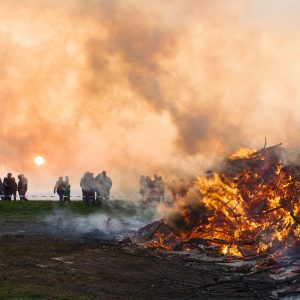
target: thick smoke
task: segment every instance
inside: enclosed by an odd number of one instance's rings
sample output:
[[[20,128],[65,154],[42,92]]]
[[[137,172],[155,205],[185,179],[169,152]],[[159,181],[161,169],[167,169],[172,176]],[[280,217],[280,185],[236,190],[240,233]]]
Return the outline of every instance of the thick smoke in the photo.
[[[169,1],[67,0],[62,2],[57,0],[3,0],[0,4],[0,99],[1,103],[0,134],[0,150],[1,172],[8,170],[19,171],[33,179],[32,189],[48,189],[59,175],[70,175],[72,182],[79,182],[79,176],[89,169],[97,173],[105,168],[114,182],[114,187],[130,190],[137,186],[139,174],[156,172],[175,177],[199,173],[235,148],[244,146],[261,147],[266,135],[270,144],[280,142],[293,147],[298,146],[300,89],[298,82],[300,66],[298,37],[299,23],[296,13],[300,3],[291,0],[261,1],[205,1]],[[48,163],[44,169],[33,168],[32,159],[37,154],[44,155]]]
[[[77,237],[83,234],[99,230],[101,231],[103,235],[116,236],[122,238],[126,235],[136,232],[137,229],[159,218],[155,206],[150,206],[144,207],[136,204],[131,201],[130,202],[120,201],[112,201],[106,206],[102,207],[102,212],[95,213],[84,216],[68,210],[69,209],[58,209],[53,211],[53,213],[46,216],[42,221],[48,226],[48,230],[53,233],[58,234],[63,234],[67,236],[72,236]],[[101,235],[100,232],[96,233]]]

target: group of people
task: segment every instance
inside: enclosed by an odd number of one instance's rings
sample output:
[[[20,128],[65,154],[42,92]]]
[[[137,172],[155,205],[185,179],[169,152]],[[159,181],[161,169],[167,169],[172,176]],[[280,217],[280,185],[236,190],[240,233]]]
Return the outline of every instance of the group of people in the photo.
[[[111,179],[107,176],[106,171],[103,171],[96,176],[95,178],[92,172],[86,172],[83,176],[80,181],[80,186],[82,190],[82,199],[84,204],[88,205],[91,203],[96,205],[96,202],[101,203],[108,200],[110,196],[110,192],[112,185]],[[54,193],[58,194],[60,202],[70,201],[71,187],[68,176],[66,176],[64,181],[63,177],[59,177],[54,187]]]
[[[102,171],[95,178],[92,172],[86,172],[80,180],[80,186],[82,190],[82,200],[86,205],[106,202],[110,196],[110,191],[112,187],[112,182],[111,178],[107,176],[106,171]],[[18,175],[18,184],[10,172],[2,181],[0,177],[0,196],[2,200],[17,200],[17,191],[21,200],[28,201],[26,194],[28,187],[28,182],[26,177],[22,174]],[[151,177],[142,175],[140,178],[140,190],[139,192],[144,202],[163,201],[165,196],[165,185],[161,176],[154,175],[153,180]],[[54,187],[54,193],[58,194],[60,202],[70,201],[71,187],[68,176],[66,176],[64,181],[63,177],[59,177]]]
[[[102,203],[108,200],[109,200],[111,187],[112,187],[112,182],[111,178],[107,176],[106,171],[101,171],[103,172],[99,173],[95,178],[92,172],[86,172],[81,179],[80,184],[82,191],[83,201],[87,206],[91,203],[96,204],[96,202],[98,203]]]
[[[0,177],[0,187],[1,199],[4,200],[11,201],[13,196],[13,200],[16,201],[17,199],[17,191],[21,200],[24,201],[29,201],[26,197],[26,193],[28,188],[28,182],[26,177],[22,174],[18,175],[18,182],[17,184],[16,179],[12,176],[12,173],[8,173],[6,177],[2,180]]]
[[[54,187],[54,194],[57,193],[59,197],[59,201],[62,202],[66,201],[70,201],[70,198],[71,186],[69,182],[69,177],[67,176],[66,176],[64,181],[63,178],[64,177],[59,177]]]
[[[165,192],[165,185],[163,180],[161,176],[157,176],[155,173],[153,181],[151,177],[142,175],[140,178],[140,190],[139,192],[142,197],[143,202],[151,202],[155,201],[159,202],[164,200]]]

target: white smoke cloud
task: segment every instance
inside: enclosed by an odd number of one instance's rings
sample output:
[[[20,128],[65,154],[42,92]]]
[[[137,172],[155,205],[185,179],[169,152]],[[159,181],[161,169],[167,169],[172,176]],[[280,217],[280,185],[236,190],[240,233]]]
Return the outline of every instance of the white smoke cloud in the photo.
[[[97,173],[105,169],[113,180],[114,188],[137,193],[138,175],[157,172],[167,176],[182,176],[200,173],[216,160],[236,148],[244,146],[261,147],[266,135],[270,144],[280,142],[292,147],[298,147],[300,92],[298,81],[300,65],[298,36],[299,24],[297,17],[298,1],[260,1],[171,1],[121,1],[91,0],[87,1],[29,0],[19,1],[5,0],[0,2],[0,101],[1,105],[0,140],[1,173],[11,170],[24,173],[31,179],[31,189],[50,189],[59,175],[70,175],[72,188],[78,188],[79,178],[86,171]],[[42,170],[32,166],[33,157],[38,154],[46,156],[47,164]]]

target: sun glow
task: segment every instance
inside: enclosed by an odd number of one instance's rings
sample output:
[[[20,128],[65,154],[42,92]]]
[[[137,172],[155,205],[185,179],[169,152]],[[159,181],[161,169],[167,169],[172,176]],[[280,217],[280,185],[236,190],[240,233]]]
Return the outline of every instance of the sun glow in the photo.
[[[36,158],[35,156],[34,163],[39,166],[40,166],[44,164],[45,163],[45,159],[41,156],[37,156]]]

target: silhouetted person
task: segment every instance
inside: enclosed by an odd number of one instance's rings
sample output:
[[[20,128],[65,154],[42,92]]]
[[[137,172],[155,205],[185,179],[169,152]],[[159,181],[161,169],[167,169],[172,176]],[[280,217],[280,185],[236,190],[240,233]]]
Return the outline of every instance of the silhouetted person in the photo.
[[[70,195],[71,187],[69,181],[69,177],[67,176],[66,175],[65,180],[63,185],[64,193],[64,201],[70,201]]]
[[[157,176],[155,173],[153,181],[149,176],[146,176],[146,178],[143,174],[140,178],[140,193],[144,202],[151,202],[155,201],[159,202],[164,200],[165,186],[165,185],[161,176]]]
[[[18,180],[19,178],[18,185],[18,191],[21,202],[22,200],[24,201],[28,201],[28,200],[25,195],[26,195],[26,194],[28,187],[28,183],[27,178],[23,175],[25,174],[22,174],[18,175]]]
[[[82,189],[83,200],[84,204],[88,206],[91,202],[94,204],[95,204],[95,182],[93,174],[94,173],[86,172],[82,178],[81,177],[80,185]]]
[[[63,177],[59,177],[59,178],[55,185],[54,189],[54,193],[57,193],[59,196],[59,201],[62,202],[63,202],[64,192],[64,186]]]
[[[11,179],[12,184],[11,182],[12,186],[12,193],[14,201],[18,200],[16,198],[18,187],[16,180],[13,176]]]
[[[139,192],[142,197],[143,201],[144,200],[146,193],[146,177],[143,175],[140,176],[139,184],[140,188]]]
[[[144,188],[146,192],[145,194],[144,201],[147,202],[152,202],[155,198],[155,181],[150,178],[152,177],[146,176],[145,180],[145,184]]]
[[[162,201],[164,200],[165,186],[165,185],[161,176],[157,176],[155,173],[154,178],[154,190],[155,200],[158,201]]]
[[[4,197],[4,187],[1,177],[0,180],[0,192],[1,198],[3,201]]]
[[[104,196],[106,201],[109,200],[111,187],[112,187],[112,182],[111,178],[107,176],[106,171],[103,171],[102,174],[102,180],[103,184]]]
[[[110,178],[107,176],[106,171],[103,171],[103,172],[97,175],[95,179],[96,186],[97,200],[100,201],[100,202],[109,200],[110,194],[110,190],[112,186],[112,182]]]
[[[4,199],[2,200],[6,200],[11,201],[11,199],[13,192],[13,183],[12,174],[8,172],[7,177],[5,177],[3,181],[4,193]]]
[[[101,173],[97,175],[94,180],[95,182],[96,199],[96,202],[101,204],[103,197],[103,193],[101,185],[101,179],[102,175]]]

